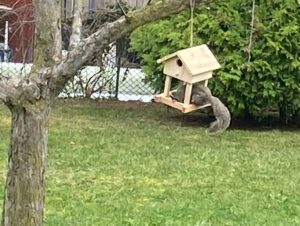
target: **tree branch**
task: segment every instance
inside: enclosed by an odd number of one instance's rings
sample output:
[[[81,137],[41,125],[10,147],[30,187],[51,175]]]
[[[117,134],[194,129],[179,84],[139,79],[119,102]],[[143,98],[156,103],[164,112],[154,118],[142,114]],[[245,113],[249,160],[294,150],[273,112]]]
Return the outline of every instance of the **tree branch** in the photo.
[[[36,33],[35,38],[34,57],[33,62],[32,71],[37,73],[43,67],[51,67],[61,60],[61,49],[62,44],[61,37],[61,6],[60,1],[48,1],[34,0],[35,16]]]
[[[127,14],[126,20],[124,16],[113,22],[104,25],[97,31],[86,39],[85,40],[86,50],[92,51],[92,50],[96,51],[99,49],[103,49],[104,47],[140,26],[145,24],[151,22],[164,18],[177,13],[185,9],[190,6],[189,1],[185,0],[165,0],[151,5],[149,5],[142,9],[136,10]],[[197,3],[205,3],[210,2],[207,0],[196,0]],[[93,49],[90,47],[93,46]]]
[[[61,1],[51,1],[33,0],[34,8],[34,12],[36,30],[35,35],[34,55],[33,64],[30,73],[25,80],[25,77],[22,82],[22,95],[25,97],[26,101],[33,103],[39,99],[44,98],[42,99],[48,98],[46,93],[49,93],[49,89],[47,85],[52,73],[52,68],[57,64],[62,61],[62,48],[61,25]]]
[[[14,78],[5,79],[1,79],[0,82],[0,100],[2,100],[5,104],[10,105],[16,104],[16,103],[22,92],[22,89],[20,89],[20,84],[21,79],[13,77]]]
[[[2,80],[0,80],[0,99],[4,102],[8,101],[7,100],[7,87],[6,83]]]
[[[150,22],[164,18],[177,13],[185,9],[191,5],[188,0],[165,0],[163,1],[157,2],[147,6],[145,8],[137,10],[127,14],[127,18],[121,17],[117,20],[113,22],[105,24],[94,33],[87,38],[81,41],[76,48],[69,52],[67,58],[60,64],[55,67],[54,72],[54,76],[51,82],[54,90],[54,96],[58,95],[67,81],[75,75],[76,71],[86,63],[93,54],[100,51],[112,42],[123,36],[127,33],[131,32],[138,27]],[[210,0],[196,0],[195,3],[200,3],[207,4]]]
[[[83,12],[82,0],[75,0],[75,3],[73,15],[72,32],[70,39],[69,50],[71,50],[75,48],[81,40],[82,32],[82,10]]]
[[[249,43],[247,51],[248,49],[248,63],[250,63],[251,59],[251,49],[253,38],[253,34],[255,30],[254,28],[255,14],[255,0],[253,0],[252,5],[252,17],[250,27],[250,32]]]

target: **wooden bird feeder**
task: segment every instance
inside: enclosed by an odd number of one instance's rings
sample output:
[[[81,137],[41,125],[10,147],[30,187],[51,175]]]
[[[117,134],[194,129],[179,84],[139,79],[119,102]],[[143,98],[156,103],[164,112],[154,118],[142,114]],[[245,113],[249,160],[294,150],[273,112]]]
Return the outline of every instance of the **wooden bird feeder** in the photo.
[[[212,78],[213,70],[219,69],[221,67],[217,60],[207,46],[204,44],[197,46],[181,50],[157,60],[158,63],[164,63],[164,68],[163,72],[166,76],[164,91],[162,94],[155,96],[155,101],[165,104],[180,110],[184,113],[186,113],[202,108],[209,106],[209,104],[201,106],[190,104],[192,90],[193,84],[203,82],[206,87],[209,79]],[[170,90],[171,86],[172,78],[174,78],[184,82],[186,86],[184,102],[182,103],[172,99],[170,96]]]

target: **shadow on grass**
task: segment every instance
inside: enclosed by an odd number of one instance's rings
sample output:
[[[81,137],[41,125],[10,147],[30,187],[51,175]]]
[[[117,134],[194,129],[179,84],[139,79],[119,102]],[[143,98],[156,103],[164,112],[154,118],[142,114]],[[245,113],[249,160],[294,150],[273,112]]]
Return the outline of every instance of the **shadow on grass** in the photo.
[[[81,99],[76,98],[76,99],[58,99],[55,104],[56,108],[63,108],[64,104],[73,108],[82,109],[88,107],[89,109],[100,110],[108,110],[112,111],[116,110],[121,111],[125,114],[129,111],[134,113],[135,117],[142,117],[155,120],[160,122],[160,124],[176,123],[183,127],[201,127],[208,128],[210,123],[215,120],[211,108],[207,108],[186,114],[181,113],[180,111],[164,105],[156,103],[145,103],[137,101],[128,101],[106,100],[99,100]],[[274,129],[282,131],[300,131],[300,121],[292,121],[287,124],[281,124],[278,115],[273,113],[259,120],[251,119],[244,120],[233,116],[229,130],[240,130],[263,131],[274,130]]]
[[[229,130],[242,130],[261,131],[265,131],[272,130],[276,129],[282,131],[300,131],[300,122],[291,121],[286,124],[281,124],[278,116],[271,115],[273,116],[268,116],[260,120],[250,119],[245,120],[241,118],[235,117],[232,118]],[[181,123],[181,126],[186,127],[199,127],[197,126],[205,127],[209,127],[209,124],[215,120],[214,116],[210,110],[205,110],[199,113],[183,114],[179,112],[177,113],[172,113],[169,117],[170,121]]]

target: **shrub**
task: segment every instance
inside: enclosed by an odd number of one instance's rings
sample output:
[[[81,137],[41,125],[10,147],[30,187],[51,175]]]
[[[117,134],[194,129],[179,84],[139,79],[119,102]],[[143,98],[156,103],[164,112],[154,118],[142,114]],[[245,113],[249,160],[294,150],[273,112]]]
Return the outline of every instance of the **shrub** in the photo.
[[[207,7],[199,7],[195,10],[194,21],[194,45],[206,43],[221,63],[222,68],[213,74],[215,79],[211,79],[209,85],[215,95],[221,97],[234,115],[248,114],[261,116],[264,111],[272,109],[278,109],[283,120],[296,113],[300,108],[300,20],[299,13],[300,5],[294,0],[261,0],[256,3],[254,26],[250,53],[248,48],[251,29],[250,25],[252,17],[252,3],[246,0],[237,1],[233,0],[226,1],[215,1]],[[163,66],[156,63],[157,59],[180,49],[189,47],[189,10],[178,15],[155,23],[149,24],[136,30],[131,36],[131,48],[137,52],[143,61],[143,68],[148,80],[157,90],[162,90],[164,77],[162,71]],[[252,58],[248,63],[249,53]]]

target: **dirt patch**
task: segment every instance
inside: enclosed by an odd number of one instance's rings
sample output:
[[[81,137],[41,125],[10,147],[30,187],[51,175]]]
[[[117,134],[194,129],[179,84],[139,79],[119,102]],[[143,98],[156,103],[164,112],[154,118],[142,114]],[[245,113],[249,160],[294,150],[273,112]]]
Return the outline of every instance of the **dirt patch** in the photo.
[[[99,105],[100,108],[106,108],[123,109],[131,109],[135,110],[142,109],[152,106],[153,106],[154,103],[146,103],[138,101],[101,101]]]
[[[106,109],[131,109],[135,110],[142,109],[146,107],[149,107],[154,105],[154,103],[146,103],[139,101],[120,101],[112,99],[110,100],[96,100],[80,98],[71,98],[73,99],[67,98],[69,99],[57,99],[55,103],[56,106],[60,106],[62,102],[65,104],[77,107],[80,107],[91,106],[95,108]]]

